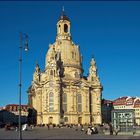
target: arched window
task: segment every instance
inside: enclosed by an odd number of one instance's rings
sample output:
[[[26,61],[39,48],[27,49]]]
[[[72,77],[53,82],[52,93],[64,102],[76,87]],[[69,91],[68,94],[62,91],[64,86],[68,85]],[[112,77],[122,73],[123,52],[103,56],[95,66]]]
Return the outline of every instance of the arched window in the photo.
[[[79,76],[78,72],[75,72],[75,78],[78,78]]]
[[[67,94],[65,92],[63,95],[63,111],[66,112],[67,112]]]
[[[53,112],[54,108],[54,95],[51,91],[49,94],[49,112]]]
[[[94,79],[95,78],[91,77],[91,80],[94,81]]]
[[[53,75],[53,70],[50,70],[50,75]]]
[[[68,117],[64,117],[64,121],[67,122],[68,122]]]
[[[68,30],[68,25],[66,24],[64,24],[64,32],[66,32],[67,34]]]
[[[74,58],[74,52],[72,52],[72,58]]]
[[[77,94],[77,110],[78,112],[82,112],[82,98],[81,94]]]

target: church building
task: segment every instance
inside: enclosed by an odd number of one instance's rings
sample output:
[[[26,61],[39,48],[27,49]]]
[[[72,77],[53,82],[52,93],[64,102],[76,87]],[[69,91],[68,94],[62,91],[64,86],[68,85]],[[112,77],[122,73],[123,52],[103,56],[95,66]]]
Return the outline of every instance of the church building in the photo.
[[[79,45],[74,44],[72,40],[71,31],[70,33],[71,24],[70,19],[65,15],[63,10],[61,15],[57,23],[57,30],[56,41],[52,44],[50,44],[45,60],[46,60],[45,64],[45,68],[43,72],[39,69],[39,64],[37,63],[33,74],[33,78],[32,83],[28,90],[28,95],[29,105],[36,109],[37,113],[37,124],[95,124],[102,124],[101,108],[102,86],[98,77],[97,72],[96,64],[94,58],[91,59],[88,76],[84,76],[83,73],[84,71],[82,65],[82,54],[81,56]]]

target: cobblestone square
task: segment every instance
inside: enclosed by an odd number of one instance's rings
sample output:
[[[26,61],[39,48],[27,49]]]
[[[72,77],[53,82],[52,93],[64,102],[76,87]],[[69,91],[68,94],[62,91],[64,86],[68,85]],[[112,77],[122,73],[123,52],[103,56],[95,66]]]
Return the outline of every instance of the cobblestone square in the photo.
[[[25,139],[140,139],[140,136],[134,136],[130,133],[126,134],[122,134],[122,133],[116,136],[114,135],[111,136],[109,135],[100,134],[88,135],[84,132],[86,131],[80,131],[80,129],[79,128],[76,132],[74,128],[52,128],[49,130],[48,131],[47,127],[35,127],[33,130],[29,129],[26,131],[22,131],[22,138]],[[13,130],[9,131],[7,131],[4,129],[0,129],[0,139],[18,139],[18,132]]]

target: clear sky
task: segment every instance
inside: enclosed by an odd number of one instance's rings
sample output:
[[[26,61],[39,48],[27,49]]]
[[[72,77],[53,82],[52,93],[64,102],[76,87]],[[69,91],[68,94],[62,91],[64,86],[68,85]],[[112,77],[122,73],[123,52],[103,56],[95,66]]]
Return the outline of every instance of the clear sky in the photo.
[[[0,92],[1,96],[0,103],[0,107],[10,103],[18,103],[18,99],[19,89],[18,85],[19,81],[19,46],[20,42],[19,37],[19,32],[24,32],[28,34],[29,38],[29,45],[30,51],[27,53],[23,52],[22,91],[22,104],[26,104],[28,100],[26,92],[31,83],[36,62],[37,60],[43,72],[45,64],[45,56],[48,49],[48,45],[55,42],[56,32],[56,24],[61,13],[62,6],[64,6],[66,15],[70,18],[71,24],[71,32],[74,43],[80,45],[81,52],[83,56],[84,75],[87,75],[90,62],[91,56],[94,55],[96,62],[100,79],[103,86],[103,98],[109,99],[113,100],[121,96],[140,96],[140,24],[140,1],[135,2],[117,1],[113,2],[109,1],[100,1],[82,2],[78,1],[76,2],[72,1],[68,2],[49,2],[51,1],[37,2],[33,1],[29,2],[1,2],[0,3]]]

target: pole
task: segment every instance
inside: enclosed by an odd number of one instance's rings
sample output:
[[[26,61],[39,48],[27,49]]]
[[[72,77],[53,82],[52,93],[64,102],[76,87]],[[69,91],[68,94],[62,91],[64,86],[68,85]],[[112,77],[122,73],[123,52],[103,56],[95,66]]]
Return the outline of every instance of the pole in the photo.
[[[22,33],[20,33],[20,45],[19,50],[20,48],[19,59],[19,140],[22,140],[22,136],[21,125],[21,94],[22,90],[21,92],[22,86]]]
[[[23,42],[24,36],[22,35],[25,35],[25,45],[24,43],[25,47],[24,45],[25,49],[24,47],[25,51],[28,51],[29,50],[28,45],[28,36],[25,34],[20,33],[20,40],[19,55],[19,140],[22,140],[22,132],[21,117],[21,102],[22,88],[22,56]]]

